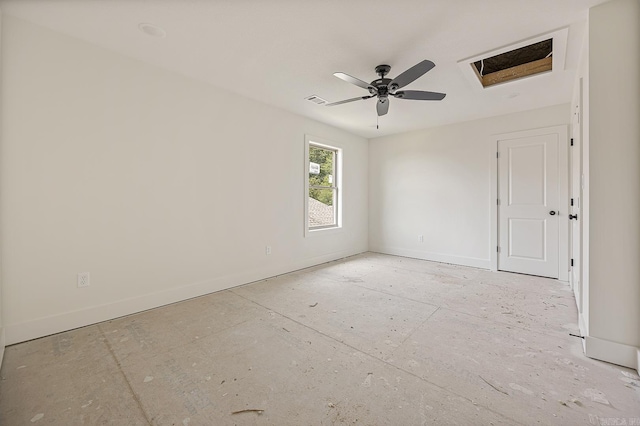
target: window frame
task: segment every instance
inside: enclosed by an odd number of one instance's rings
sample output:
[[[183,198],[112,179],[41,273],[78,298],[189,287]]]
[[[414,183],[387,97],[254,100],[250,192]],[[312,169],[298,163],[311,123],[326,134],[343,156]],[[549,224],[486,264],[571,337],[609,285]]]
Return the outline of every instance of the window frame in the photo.
[[[315,137],[305,134],[304,165],[304,236],[324,235],[335,232],[340,232],[342,229],[342,157],[343,156],[342,149],[334,142]],[[335,220],[333,225],[315,226],[311,227],[309,223],[309,190],[314,188],[319,189],[329,189],[333,190],[334,203],[334,216]],[[309,155],[311,146],[329,150],[334,152],[333,171],[333,182],[332,186],[311,186],[309,183],[309,170],[310,164]]]

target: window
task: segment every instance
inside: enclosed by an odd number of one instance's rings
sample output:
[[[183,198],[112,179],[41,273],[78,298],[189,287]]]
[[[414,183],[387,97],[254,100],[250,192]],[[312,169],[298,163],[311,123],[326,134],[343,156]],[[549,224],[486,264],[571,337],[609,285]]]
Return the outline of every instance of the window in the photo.
[[[339,173],[340,150],[331,146],[318,144],[307,140],[308,152],[306,162],[307,183],[306,188],[308,192],[306,200],[307,230],[317,230],[339,227],[339,213],[340,189],[338,171]]]

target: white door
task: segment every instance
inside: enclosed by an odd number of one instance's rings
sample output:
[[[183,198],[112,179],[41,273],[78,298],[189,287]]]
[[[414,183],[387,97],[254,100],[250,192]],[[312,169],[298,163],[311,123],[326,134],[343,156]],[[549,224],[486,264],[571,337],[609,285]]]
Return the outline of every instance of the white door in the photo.
[[[582,113],[582,78],[580,81],[580,91],[578,101],[574,111],[572,127],[572,145],[570,149],[571,175],[571,191],[570,195],[571,199],[569,222],[571,235],[570,248],[570,281],[576,300],[578,310],[581,314],[583,309],[582,294],[582,279],[581,275],[582,269],[582,245],[581,241],[582,229],[581,230],[582,222],[582,149],[581,131]]]
[[[498,234],[498,269],[501,270],[557,278],[559,274],[559,202],[558,167],[559,135],[554,133],[498,140]]]

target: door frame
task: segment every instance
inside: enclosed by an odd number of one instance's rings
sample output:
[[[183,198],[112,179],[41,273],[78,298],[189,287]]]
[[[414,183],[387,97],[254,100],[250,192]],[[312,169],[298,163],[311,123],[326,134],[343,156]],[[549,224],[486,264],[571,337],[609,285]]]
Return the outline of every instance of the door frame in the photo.
[[[491,170],[491,239],[490,254],[491,270],[498,271],[498,255],[497,250],[499,238],[498,209],[497,201],[498,197],[498,145],[500,140],[511,139],[554,134],[558,134],[558,166],[559,228],[559,242],[558,259],[559,263],[558,280],[569,282],[569,225],[568,215],[570,211],[569,189],[569,125],[564,125],[547,127],[492,135]]]
[[[583,121],[583,78],[580,76],[577,86],[577,95],[574,89],[574,101],[572,102],[573,114],[571,126],[571,139],[573,147],[569,150],[575,150],[578,156],[577,161],[573,162],[574,152],[570,152],[570,197],[578,197],[577,212],[578,217],[577,222],[578,227],[577,232],[579,243],[578,247],[573,247],[574,239],[574,227],[575,223],[571,223],[570,228],[570,259],[579,258],[576,267],[579,277],[579,283],[576,291],[576,287],[572,280],[573,276],[573,268],[571,268],[569,281],[575,298],[579,316],[579,324],[581,332],[586,335],[583,316],[585,295],[584,277],[585,273],[584,262],[584,217],[585,213],[584,166],[583,134],[584,130]],[[574,194],[573,192],[576,182],[578,187],[578,194]],[[575,182],[573,178],[577,178]]]

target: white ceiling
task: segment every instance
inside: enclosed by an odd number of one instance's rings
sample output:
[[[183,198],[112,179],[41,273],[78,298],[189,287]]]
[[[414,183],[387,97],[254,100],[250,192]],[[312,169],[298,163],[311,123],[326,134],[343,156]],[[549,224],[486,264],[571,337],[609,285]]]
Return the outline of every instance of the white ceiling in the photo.
[[[0,8],[3,12],[98,45],[286,110],[312,118],[369,138],[438,125],[569,102],[588,9],[604,0],[213,0],[0,0]],[[567,26],[569,30],[565,70],[510,83],[484,90],[477,90],[464,76],[457,62],[466,58]],[[318,106],[303,99],[313,93],[331,102],[368,94],[365,90],[335,78],[332,73],[341,71],[369,82],[375,79],[374,66],[381,64],[392,65],[391,78],[424,59],[432,60],[437,66],[405,89],[444,92],[448,95],[441,103],[391,99],[389,114],[380,118],[380,129],[376,130],[375,98],[333,107]],[[166,38],[153,38],[138,30],[139,23],[152,23],[166,30]]]

